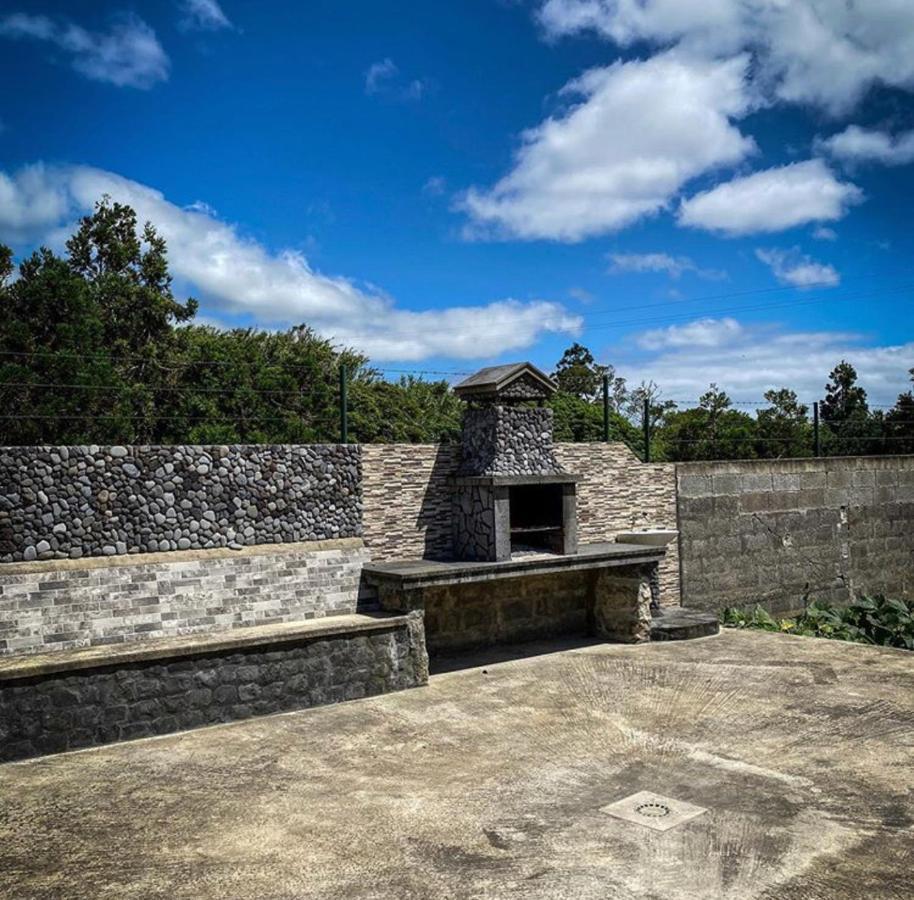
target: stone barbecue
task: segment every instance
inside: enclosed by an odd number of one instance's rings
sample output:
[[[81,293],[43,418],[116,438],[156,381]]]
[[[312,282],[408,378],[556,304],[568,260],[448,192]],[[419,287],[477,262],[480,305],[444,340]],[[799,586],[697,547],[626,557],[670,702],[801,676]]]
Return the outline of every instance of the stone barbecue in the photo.
[[[576,484],[580,477],[565,471],[554,454],[552,411],[542,405],[557,388],[547,376],[528,362],[483,368],[456,386],[454,392],[468,403],[463,424],[460,467],[454,485],[453,549],[457,560],[500,561],[512,559],[512,554],[526,551],[571,554],[577,553]]]

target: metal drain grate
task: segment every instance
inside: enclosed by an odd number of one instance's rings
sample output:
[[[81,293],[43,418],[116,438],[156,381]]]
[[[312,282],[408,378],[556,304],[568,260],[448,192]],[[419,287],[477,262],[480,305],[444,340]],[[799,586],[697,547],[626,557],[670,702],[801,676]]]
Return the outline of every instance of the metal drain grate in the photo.
[[[657,795],[647,791],[642,791],[603,807],[600,811],[610,816],[660,831],[667,831],[704,814],[708,809],[685,802]]]
[[[667,805],[654,802],[640,804],[636,808],[636,812],[641,815],[651,818],[658,818],[670,815],[671,811]]]

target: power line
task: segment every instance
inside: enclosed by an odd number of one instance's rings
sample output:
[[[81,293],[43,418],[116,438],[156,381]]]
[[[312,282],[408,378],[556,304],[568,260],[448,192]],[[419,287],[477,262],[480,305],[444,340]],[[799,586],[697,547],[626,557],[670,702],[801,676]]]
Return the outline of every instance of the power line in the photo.
[[[637,311],[650,308],[665,307],[671,304],[680,305],[689,303],[704,302],[748,296],[793,292],[799,292],[803,289],[791,285],[775,287],[762,288],[670,300],[649,304],[638,304],[634,306],[618,307],[611,313],[604,314],[609,315],[622,311]],[[852,276],[853,279],[873,278],[885,272],[865,272]],[[900,275],[909,275],[912,271],[910,267],[904,267],[893,271]],[[818,282],[807,287],[826,287],[826,282]],[[841,292],[832,291],[825,296],[835,296]]]
[[[834,302],[845,302],[852,300],[870,299],[895,293],[907,291],[914,287],[914,282],[886,291],[882,290],[859,294],[850,294],[842,296],[830,295],[825,295],[787,302],[726,308],[710,311],[706,317],[730,313],[752,312],[771,309],[804,306],[822,302],[826,300]],[[610,324],[587,325],[589,330],[607,330],[640,326],[646,324],[660,324],[671,322],[695,319],[695,313],[688,313],[680,315],[649,318],[641,318],[617,321]]]

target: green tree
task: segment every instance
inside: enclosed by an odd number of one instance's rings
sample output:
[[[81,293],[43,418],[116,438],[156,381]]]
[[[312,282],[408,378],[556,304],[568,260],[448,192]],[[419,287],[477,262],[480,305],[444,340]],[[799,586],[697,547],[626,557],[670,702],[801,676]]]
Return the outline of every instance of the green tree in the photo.
[[[888,413],[885,418],[886,452],[897,454],[905,454],[914,453],[914,392],[909,390],[899,394],[895,405]],[[914,383],[914,367],[908,373]]]
[[[580,442],[603,441],[604,435],[602,403],[592,403],[568,393],[557,392],[548,403],[554,414],[554,436],[557,441]],[[625,417],[614,411],[610,411],[610,440],[624,442],[635,450],[639,437],[639,431]]]
[[[808,418],[808,407],[800,403],[795,392],[787,388],[767,391],[764,396],[770,406],[759,411],[757,419],[758,454],[762,457],[801,457],[811,455],[811,431]]]
[[[733,401],[713,383],[709,389],[700,399],[698,408],[669,412],[664,420],[660,436],[666,458],[677,461],[717,459],[744,459],[756,457],[756,422],[750,415],[730,409]]]
[[[604,377],[609,377],[609,392],[611,408],[619,412],[627,398],[626,383],[625,379],[616,375],[614,366],[597,364],[590,350],[579,343],[574,343],[571,347],[567,348],[557,365],[552,376],[560,391],[590,402],[602,401]]]
[[[843,359],[829,374],[830,381],[825,388],[825,397],[820,403],[820,415],[825,426],[822,430],[822,443],[827,455],[853,455],[877,453],[883,449],[881,416],[870,414],[866,391],[856,383],[858,376],[854,367]]]

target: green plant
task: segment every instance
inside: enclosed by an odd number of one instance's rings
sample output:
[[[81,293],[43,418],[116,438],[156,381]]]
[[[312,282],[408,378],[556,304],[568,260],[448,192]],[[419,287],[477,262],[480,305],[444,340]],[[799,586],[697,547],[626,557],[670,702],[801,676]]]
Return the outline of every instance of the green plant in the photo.
[[[722,622],[727,627],[743,628],[790,633],[806,636],[819,637],[914,650],[914,602],[877,595],[873,597],[861,596],[847,606],[841,607],[823,603],[811,603],[797,619],[775,619],[759,605],[750,613],[732,607],[723,611]]]

